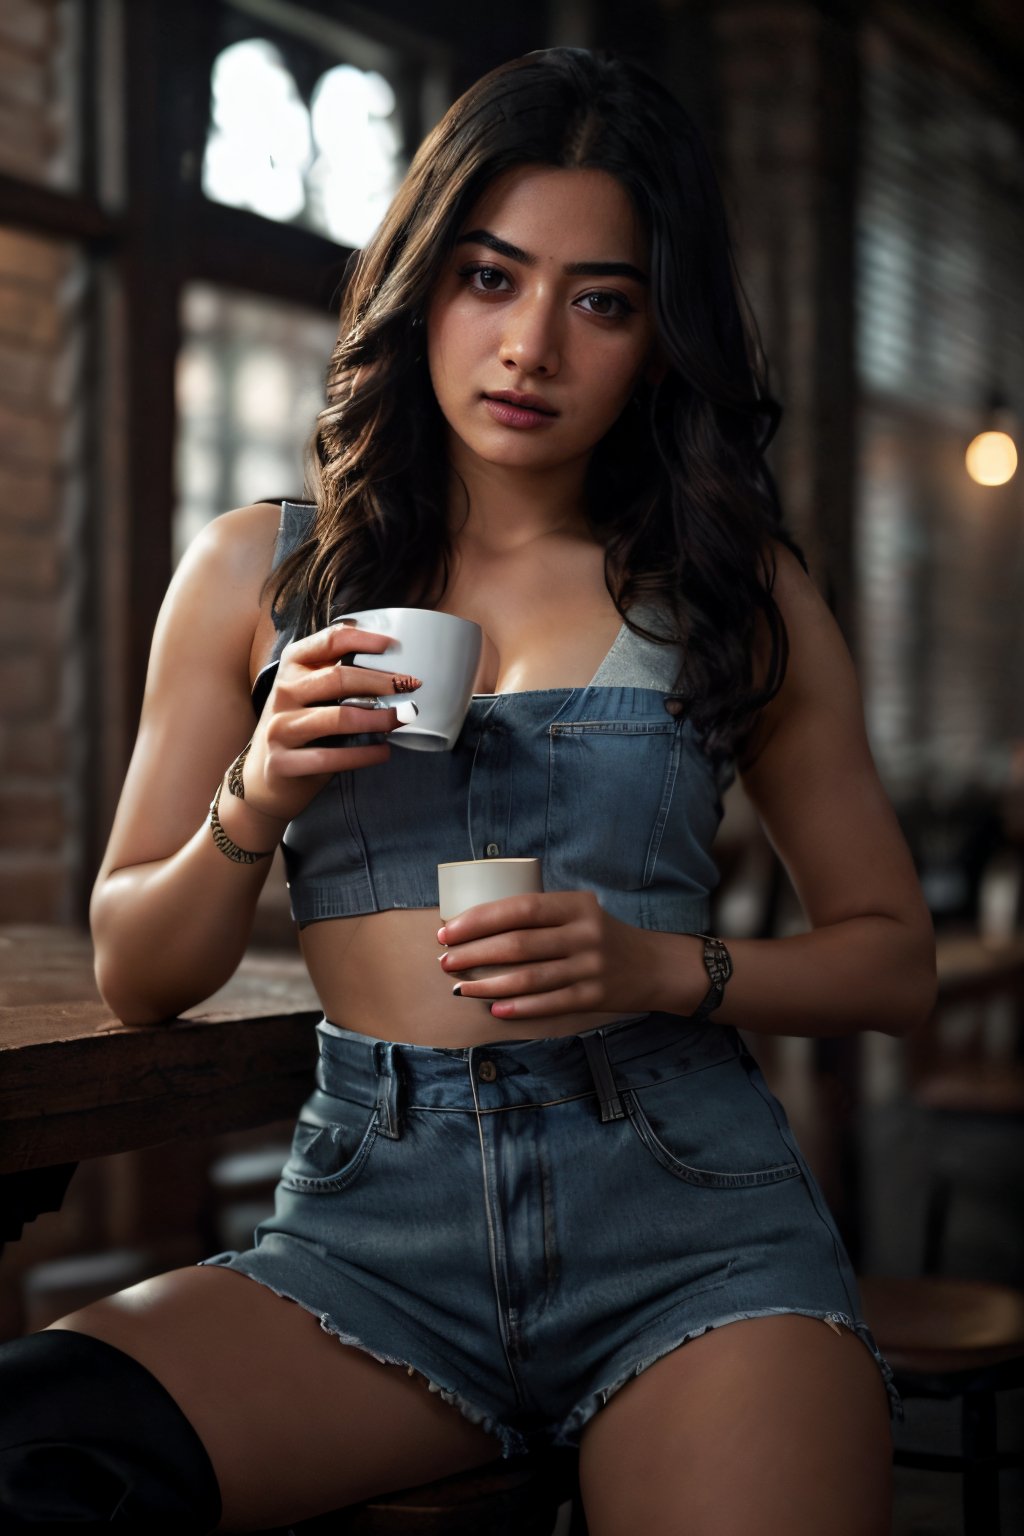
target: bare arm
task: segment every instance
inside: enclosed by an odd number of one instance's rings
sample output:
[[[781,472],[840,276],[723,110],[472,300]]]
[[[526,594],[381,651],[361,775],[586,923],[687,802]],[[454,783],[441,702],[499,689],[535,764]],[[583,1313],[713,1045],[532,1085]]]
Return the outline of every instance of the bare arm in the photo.
[[[287,823],[336,771],[385,760],[389,746],[310,748],[313,737],[366,729],[366,714],[360,709],[306,707],[371,689],[366,672],[335,666],[340,656],[353,650],[352,631],[327,630],[289,646],[256,732],[250,696],[250,658],[277,529],[278,509],[259,505],[223,515],[192,545],[173,580],[156,624],[139,733],[107,849],[94,889],[90,912],[100,993],[125,1022],[151,1022],[171,1016],[210,995],[232,975],[249,939],[256,902],[270,865],[269,857],[254,864],[235,863],[214,846],[208,807],[219,782],[250,736],[254,745],[245,766],[245,800],[222,793],[219,815],[228,837],[242,848],[259,853],[274,849]],[[374,715],[374,730],[390,730],[398,721],[391,710]],[[362,635],[359,650],[382,650],[387,641]]]
[[[866,734],[860,693],[849,652],[824,601],[790,552],[779,546],[775,592],[790,638],[790,659],[783,688],[762,715],[753,745],[754,759],[742,774],[743,784],[791,880],[812,931],[780,939],[729,941],[735,970],[716,1018],[755,1032],[824,1036],[871,1028],[899,1035],[926,1019],[935,999],[935,948],[931,921],[908,849],[872,759]],[[708,984],[696,940],[676,939],[688,949],[663,958],[679,962],[674,987],[664,967],[659,973],[674,1007],[685,1012],[694,1007]]]
[[[871,759],[853,664],[837,626],[812,583],[792,555],[780,545],[774,593],[787,626],[791,650],[785,683],[759,721],[742,781],[802,903],[812,931],[783,939],[729,941],[734,968],[722,1005],[711,1018],[757,1032],[812,1036],[840,1035],[868,1028],[900,1035],[927,1017],[935,998],[935,956],[931,921],[905,841]],[[607,915],[591,892],[554,892],[511,898],[472,909],[445,924],[438,939],[448,946],[442,968],[454,977],[467,966],[508,964],[507,975],[461,985],[461,996],[499,998],[490,1009],[494,1016],[527,1024],[532,1018],[565,1014],[567,1033],[577,1012],[659,1010],[685,1015],[694,1012],[708,988],[700,938],[637,929]]]

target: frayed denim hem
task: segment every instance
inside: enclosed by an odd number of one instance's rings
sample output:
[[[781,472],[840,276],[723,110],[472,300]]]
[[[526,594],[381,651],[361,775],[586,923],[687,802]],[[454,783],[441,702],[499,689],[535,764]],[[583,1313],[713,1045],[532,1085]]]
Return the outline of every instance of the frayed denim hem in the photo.
[[[867,1346],[881,1373],[888,1397],[890,1422],[904,1419],[903,1403],[894,1383],[892,1368],[881,1353],[868,1326],[844,1313],[835,1311],[815,1311],[797,1308],[772,1307],[726,1314],[708,1323],[690,1330],[677,1340],[667,1343],[655,1353],[642,1359],[607,1386],[588,1394],[572,1411],[555,1432],[551,1443],[558,1448],[578,1446],[580,1430],[629,1381],[640,1375],[653,1364],[697,1337],[733,1322],[768,1316],[785,1315],[807,1316],[823,1321],[837,1333],[841,1327],[851,1331]]]
[[[221,1261],[234,1256],[226,1253],[199,1261],[200,1266],[230,1268],[270,1290],[274,1294],[297,1305],[309,1314],[318,1318],[322,1330],[344,1344],[358,1349],[383,1364],[403,1368],[410,1377],[419,1378],[430,1391],[457,1409],[467,1420],[498,1439],[502,1458],[507,1459],[526,1454],[530,1446],[523,1435],[466,1398],[456,1389],[434,1380],[413,1362],[380,1352],[355,1335],[345,1331],[326,1313],[244,1269]]]

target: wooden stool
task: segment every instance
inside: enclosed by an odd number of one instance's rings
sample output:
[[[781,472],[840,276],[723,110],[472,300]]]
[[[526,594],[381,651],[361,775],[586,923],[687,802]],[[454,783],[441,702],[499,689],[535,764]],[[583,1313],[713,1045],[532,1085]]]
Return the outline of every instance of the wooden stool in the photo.
[[[1000,1536],[999,1471],[1006,1467],[1024,1467],[1024,1451],[998,1451],[996,1394],[1024,1386],[1024,1292],[986,1282],[924,1277],[919,1279],[868,1277],[859,1279],[864,1314],[879,1347],[893,1368],[896,1387],[905,1398],[962,1399],[960,1455],[897,1448],[893,1458],[898,1466],[962,1473],[964,1536]]]
[[[296,1536],[551,1536],[560,1505],[575,1498],[577,1451],[569,1450],[493,1462],[431,1483],[385,1495],[293,1525],[289,1530]],[[574,1532],[586,1536],[585,1527],[574,1524]]]

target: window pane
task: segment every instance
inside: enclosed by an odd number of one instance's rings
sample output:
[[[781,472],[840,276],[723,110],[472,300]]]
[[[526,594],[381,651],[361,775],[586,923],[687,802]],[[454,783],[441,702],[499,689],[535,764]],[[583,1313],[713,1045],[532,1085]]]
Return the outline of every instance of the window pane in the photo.
[[[361,246],[371,237],[401,180],[408,161],[403,115],[393,81],[400,72],[396,53],[333,23],[323,22],[320,39],[288,33],[289,22],[297,25],[300,12],[277,6],[278,27],[251,34],[252,21],[227,8],[221,15],[225,33],[247,32],[220,49],[211,72],[210,116],[202,172],[203,191],[212,201],[248,209],[275,221],[300,223],[347,246]]]
[[[1024,264],[1024,157],[1018,125],[1000,119],[994,106],[928,65],[876,26],[864,30],[863,158],[858,219],[858,360],[861,389],[859,460],[859,584],[863,595],[859,634],[867,716],[877,761],[892,788],[909,797],[924,788],[948,798],[964,789],[997,790],[1008,782],[1014,745],[1024,732],[1024,696],[1019,685],[1024,645],[1020,582],[1024,561],[1024,480],[1020,470],[1006,485],[978,486],[967,473],[964,450],[976,433],[998,425],[1013,433],[1020,453],[1024,410],[1024,309],[1020,279]],[[994,416],[993,396],[1009,404],[1006,422]]]
[[[80,179],[78,162],[81,49],[82,0],[4,0],[0,7],[0,170],[13,176],[65,190],[75,189]]]
[[[877,27],[864,29],[864,82],[863,157],[858,215],[858,340],[860,373],[867,388],[954,417],[959,407],[977,408],[993,386],[1013,395],[1024,383],[1019,337],[1024,333],[1024,299],[1019,280],[1024,251],[1024,145],[1018,128],[998,117],[990,105],[912,57]]]
[[[324,401],[324,378],[337,331],[334,320],[303,308],[203,284],[192,284],[184,291],[182,320],[183,340],[177,368],[177,503],[174,527],[175,561],[206,522],[228,508],[270,498],[302,499],[304,453]]]

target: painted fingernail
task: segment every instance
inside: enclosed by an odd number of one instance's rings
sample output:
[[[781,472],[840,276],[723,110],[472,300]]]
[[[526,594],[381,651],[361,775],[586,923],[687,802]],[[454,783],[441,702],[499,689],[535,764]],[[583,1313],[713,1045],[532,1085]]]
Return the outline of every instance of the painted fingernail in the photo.
[[[399,702],[394,707],[399,726],[410,724],[418,717],[419,711],[415,702],[410,699]]]
[[[443,925],[437,932],[437,942],[443,944],[447,944],[446,929]]]
[[[409,675],[392,675],[393,691],[398,694],[411,693],[422,686],[422,680]]]
[[[452,989],[452,995],[455,997],[462,997],[462,983],[456,983]]]

